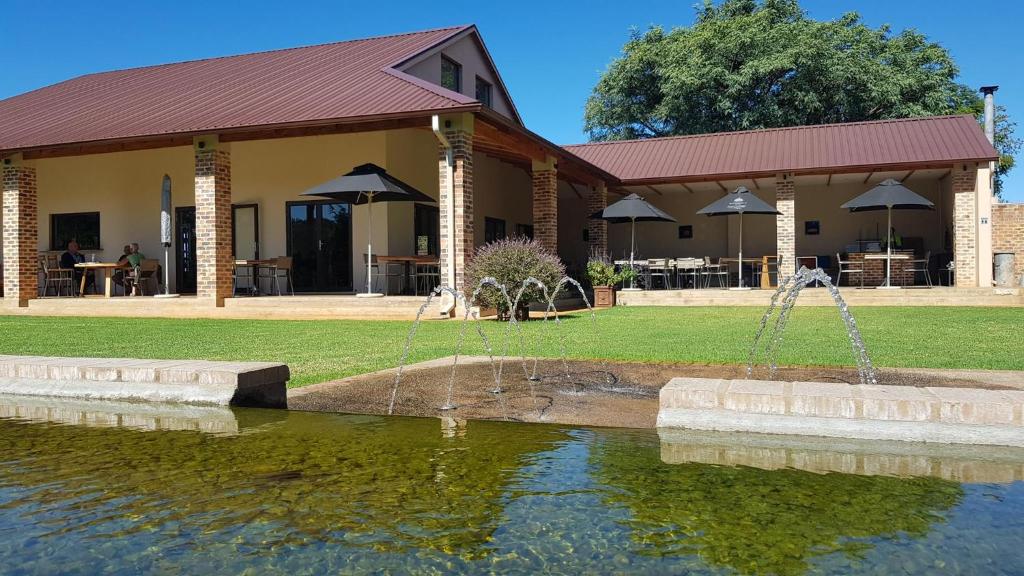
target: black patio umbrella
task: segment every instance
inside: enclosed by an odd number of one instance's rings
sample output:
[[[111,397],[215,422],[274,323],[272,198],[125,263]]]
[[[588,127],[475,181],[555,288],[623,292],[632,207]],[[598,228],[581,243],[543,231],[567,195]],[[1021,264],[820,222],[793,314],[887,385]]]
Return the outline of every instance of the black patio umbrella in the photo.
[[[601,219],[611,223],[631,222],[631,237],[630,268],[633,268],[635,248],[635,225],[637,221],[652,221],[677,222],[674,218],[647,202],[639,195],[634,193],[591,215],[590,219]],[[635,289],[632,279],[630,289]]]
[[[887,235],[886,277],[883,287],[891,288],[891,276],[892,210],[925,209],[931,210],[935,208],[932,202],[907,188],[898,181],[890,178],[883,181],[873,188],[840,206],[854,212],[886,210],[888,215]]]
[[[408,201],[421,202],[435,202],[437,201],[408,184],[388,174],[385,169],[370,162],[356,167],[351,172],[318,185],[305,191],[300,195],[330,198],[356,205],[368,204],[367,282],[366,293],[357,295],[368,297],[383,296],[372,292],[372,206],[374,202]]]
[[[725,216],[738,214],[740,218],[739,225],[739,258],[738,267],[739,289],[743,289],[742,260],[743,250],[742,246],[743,238],[743,214],[767,214],[776,215],[781,214],[775,208],[752,193],[746,187],[740,186],[725,196],[697,211],[697,214],[704,214],[708,216]]]

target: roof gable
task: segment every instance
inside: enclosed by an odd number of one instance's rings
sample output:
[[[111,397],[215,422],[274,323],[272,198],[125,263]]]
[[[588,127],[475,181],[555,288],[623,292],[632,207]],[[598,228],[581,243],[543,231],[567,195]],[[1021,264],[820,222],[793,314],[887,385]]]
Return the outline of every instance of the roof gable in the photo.
[[[441,112],[478,106],[474,99],[430,85],[391,68],[471,28],[464,26],[398,35],[153,66],[85,75],[0,101],[0,151],[73,143],[221,130],[252,126],[282,125],[351,118],[376,118],[420,112]]]
[[[493,91],[491,108],[523,126],[522,119],[494,62],[481,36],[475,26],[469,26],[438,45],[411,58],[395,64],[395,69],[436,85],[440,85],[440,60],[441,54],[459,63],[463,68],[463,94],[475,98],[475,86],[474,77],[478,76],[493,86]]]
[[[609,172],[624,182],[637,181],[721,179],[726,176],[768,175],[781,172],[853,170],[863,168],[935,163],[944,164],[967,161],[988,161],[997,159],[998,155],[972,116],[939,116],[798,127],[596,143],[566,146],[567,150]]]

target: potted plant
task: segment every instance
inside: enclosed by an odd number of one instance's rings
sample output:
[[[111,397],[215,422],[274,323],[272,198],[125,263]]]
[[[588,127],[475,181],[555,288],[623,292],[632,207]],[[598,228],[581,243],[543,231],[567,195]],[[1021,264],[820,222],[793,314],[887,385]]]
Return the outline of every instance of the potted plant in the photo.
[[[615,305],[615,285],[630,280],[634,274],[633,270],[626,268],[616,272],[614,264],[604,257],[592,257],[587,263],[587,271],[594,293],[594,307],[611,307]]]

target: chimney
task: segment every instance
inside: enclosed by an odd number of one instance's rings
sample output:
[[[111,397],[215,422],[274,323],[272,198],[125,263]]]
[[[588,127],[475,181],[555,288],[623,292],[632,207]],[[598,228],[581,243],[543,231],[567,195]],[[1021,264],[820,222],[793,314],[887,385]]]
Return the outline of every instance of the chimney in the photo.
[[[984,86],[979,89],[984,94],[984,131],[986,136],[990,143],[994,144],[994,132],[995,128],[994,123],[994,118],[995,114],[994,107],[994,93],[998,90],[998,86]]]

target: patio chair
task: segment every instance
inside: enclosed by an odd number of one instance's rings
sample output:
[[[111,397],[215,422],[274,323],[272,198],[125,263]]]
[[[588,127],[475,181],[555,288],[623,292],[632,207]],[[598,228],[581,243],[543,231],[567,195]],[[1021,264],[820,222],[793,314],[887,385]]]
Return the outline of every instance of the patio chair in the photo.
[[[67,290],[67,296],[75,296],[74,277],[74,269],[61,268],[59,264],[59,258],[53,254],[43,254],[39,256],[39,263],[44,275],[43,297],[47,295],[52,286],[55,296],[62,296],[65,289]]]
[[[236,262],[233,267],[233,296],[237,296],[240,287],[250,295],[256,295],[258,292],[256,288],[256,280],[253,275],[253,267],[246,264],[242,264]]]
[[[931,251],[927,251],[923,259],[913,259],[905,262],[904,273],[910,273],[913,284],[917,273],[923,273],[927,287],[931,288],[933,285],[931,280],[929,267],[931,258]]]
[[[294,287],[292,279],[293,258],[281,256],[273,259],[274,263],[270,266],[265,268],[261,268],[261,273],[265,270],[266,274],[261,274],[260,278],[270,282],[270,287],[269,294],[275,294],[279,296],[283,294],[281,287],[281,281],[285,279],[287,291],[290,295],[294,296]]]
[[[704,281],[703,283],[705,288],[710,288],[712,278],[716,279],[719,288],[725,288],[728,281],[728,270],[725,265],[721,262],[721,256],[716,263],[712,265],[710,256],[704,256],[704,265],[701,272]]]
[[[430,293],[436,286],[440,284],[440,272],[439,261],[431,262],[415,262],[413,272],[413,279],[414,295],[418,296],[421,292],[425,294]]]
[[[675,260],[676,266],[676,286],[681,289],[685,287],[686,280],[689,279],[694,289],[698,288],[700,270],[703,264],[701,260],[694,258],[680,258]]]
[[[665,258],[659,259],[649,259],[647,262],[647,271],[646,276],[648,280],[648,288],[653,290],[655,278],[660,278],[665,289],[672,289],[673,262]]]
[[[149,296],[155,294],[159,291],[159,273],[160,264],[158,259],[144,259],[139,262],[139,265],[125,274],[125,284],[133,286],[132,291],[133,295],[137,289],[140,296],[145,296],[147,291],[147,286],[152,286]]]
[[[852,273],[860,276],[860,288],[863,288],[864,276],[864,270],[863,263],[842,259],[840,254],[836,253],[836,263],[837,269],[836,282],[835,284],[837,287],[841,285],[841,279],[843,274],[847,274],[848,278],[848,286],[849,284],[849,277]]]

